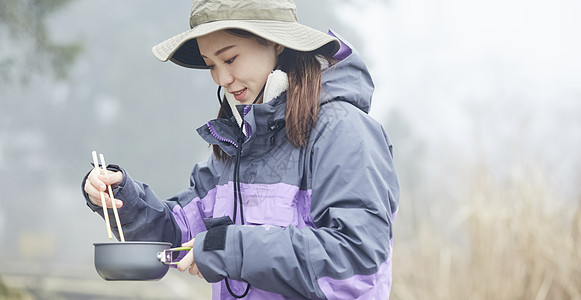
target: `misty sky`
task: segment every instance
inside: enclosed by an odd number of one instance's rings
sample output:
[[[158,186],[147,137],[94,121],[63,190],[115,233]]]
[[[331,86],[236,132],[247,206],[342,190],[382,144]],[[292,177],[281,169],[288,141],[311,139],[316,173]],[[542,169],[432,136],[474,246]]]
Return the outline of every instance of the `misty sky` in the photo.
[[[577,193],[580,177],[581,117],[581,49],[581,2],[572,0],[542,1],[507,0],[477,1],[451,0],[433,1],[427,0],[355,1],[338,9],[340,15],[364,36],[364,53],[378,85],[372,113],[383,119],[395,111],[400,112],[411,125],[412,132],[428,145],[426,165],[436,169],[435,176],[453,160],[467,162],[482,160],[502,176],[514,164],[541,169],[551,174],[566,193]],[[363,11],[364,18],[352,18],[354,10]]]

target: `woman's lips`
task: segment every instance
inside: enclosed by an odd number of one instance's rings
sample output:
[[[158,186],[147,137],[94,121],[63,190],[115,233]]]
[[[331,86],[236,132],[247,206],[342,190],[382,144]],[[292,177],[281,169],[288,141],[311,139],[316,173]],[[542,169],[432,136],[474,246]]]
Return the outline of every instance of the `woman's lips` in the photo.
[[[236,91],[232,93],[237,101],[242,101],[245,97],[247,89],[245,87],[244,89],[237,91]]]

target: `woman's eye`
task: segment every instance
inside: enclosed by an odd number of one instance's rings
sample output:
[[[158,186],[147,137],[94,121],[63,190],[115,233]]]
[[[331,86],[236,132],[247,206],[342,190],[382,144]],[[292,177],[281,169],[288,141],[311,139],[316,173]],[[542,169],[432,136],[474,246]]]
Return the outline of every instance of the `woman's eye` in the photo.
[[[232,64],[237,57],[238,56],[235,56],[225,61],[226,64]]]

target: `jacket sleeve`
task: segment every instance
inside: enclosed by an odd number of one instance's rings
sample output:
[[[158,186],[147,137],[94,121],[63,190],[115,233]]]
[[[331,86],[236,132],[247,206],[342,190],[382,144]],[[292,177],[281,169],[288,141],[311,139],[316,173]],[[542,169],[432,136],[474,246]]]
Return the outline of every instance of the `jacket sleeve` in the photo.
[[[374,288],[375,281],[361,284],[354,282],[365,276],[383,276],[386,268],[391,272],[390,258],[392,231],[392,220],[397,210],[399,188],[392,158],[391,145],[381,126],[367,115],[353,106],[344,103],[325,105],[315,131],[311,136],[313,145],[309,152],[311,157],[306,174],[312,190],[311,205],[311,216],[316,228],[307,227],[301,230],[291,226],[284,228],[268,226],[249,226],[231,225],[227,227],[224,250],[204,251],[204,240],[209,231],[198,234],[194,246],[194,257],[201,272],[208,281],[213,282],[226,278],[245,281],[258,288],[292,297],[315,299],[335,298],[354,299]],[[332,117],[332,105],[345,105],[347,114],[340,118]]]
[[[113,189],[114,197],[123,201],[123,206],[118,211],[125,239],[129,241],[160,241],[169,242],[176,246],[188,241],[199,232],[205,230],[203,219],[211,217],[213,209],[212,185],[215,181],[213,169],[213,159],[211,158],[208,162],[200,163],[195,166],[190,177],[190,186],[169,199],[162,201],[147,184],[132,179],[130,175],[121,167],[114,165],[108,165],[109,170],[123,172],[123,181]],[[103,217],[103,209],[99,206],[94,205],[89,201],[88,195],[82,190],[89,207]],[[112,209],[108,209],[109,217],[114,234],[119,239],[118,232]],[[85,176],[81,185],[84,186],[87,176]]]

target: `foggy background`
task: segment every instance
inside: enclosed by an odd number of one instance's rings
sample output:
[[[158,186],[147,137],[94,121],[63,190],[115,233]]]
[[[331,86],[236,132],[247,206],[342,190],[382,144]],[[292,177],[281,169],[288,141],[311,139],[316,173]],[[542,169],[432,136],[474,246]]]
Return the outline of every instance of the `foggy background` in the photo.
[[[436,299],[454,298],[455,252],[472,258],[473,236],[457,228],[467,228],[476,211],[471,203],[488,202],[492,194],[502,204],[477,206],[493,215],[511,215],[512,196],[496,188],[510,188],[524,181],[525,191],[533,191],[524,201],[544,199],[538,207],[560,208],[571,213],[579,208],[581,172],[581,38],[581,2],[572,0],[540,1],[508,0],[503,1],[423,0],[296,0],[300,22],[322,31],[335,30],[358,50],[368,65],[376,85],[371,115],[383,124],[394,145],[396,165],[402,190],[399,213],[395,222],[393,299],[422,299],[422,290]],[[90,168],[92,150],[105,154],[107,162],[121,165],[135,178],[148,183],[161,198],[169,198],[188,185],[192,165],[207,158],[210,149],[194,130],[217,114],[216,87],[207,71],[191,70],[155,60],[150,47],[187,29],[191,1],[33,0],[18,1],[0,0],[0,297],[52,299],[72,298],[164,298],[209,297],[209,283],[172,270],[159,282],[104,282],[93,268],[93,243],[107,241],[104,220],[87,208],[81,194],[81,180]],[[520,289],[541,300],[554,294],[575,299],[581,292],[574,287],[559,293],[552,283],[567,285],[561,268],[548,279],[540,276],[539,282],[511,282]],[[570,214],[554,215],[574,220],[566,225],[565,241],[570,245],[579,226]],[[493,234],[492,241],[517,238],[502,228]],[[434,268],[414,264],[418,257],[437,262]],[[430,294],[432,284],[450,289],[448,293]],[[485,181],[487,186],[475,197],[475,186]],[[548,217],[542,228],[549,228],[556,219]],[[578,266],[564,276],[574,275],[579,280]],[[485,293],[474,299],[499,299]],[[415,273],[423,273],[433,279],[424,281]],[[571,247],[572,257],[580,257],[575,247]],[[538,187],[549,196],[539,197]],[[575,265],[575,260],[558,263]],[[469,292],[456,297],[464,300]],[[434,244],[434,251],[423,253]],[[524,274],[537,274],[527,269]]]

